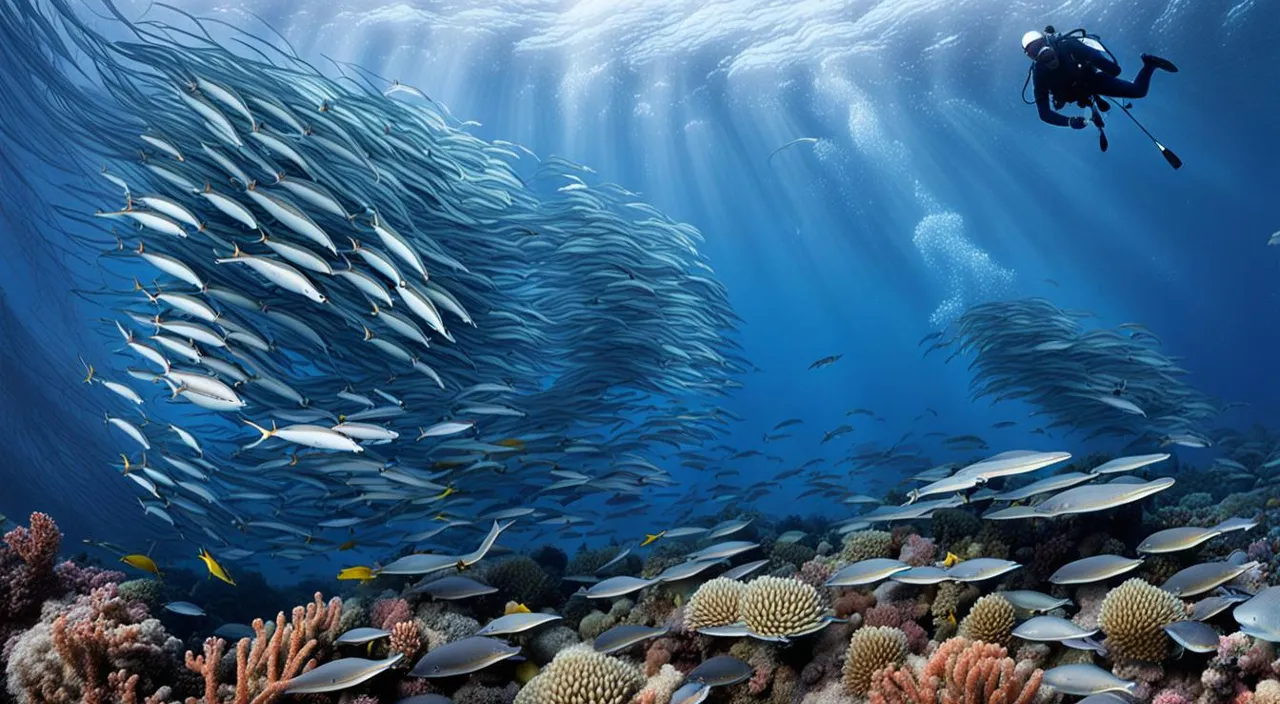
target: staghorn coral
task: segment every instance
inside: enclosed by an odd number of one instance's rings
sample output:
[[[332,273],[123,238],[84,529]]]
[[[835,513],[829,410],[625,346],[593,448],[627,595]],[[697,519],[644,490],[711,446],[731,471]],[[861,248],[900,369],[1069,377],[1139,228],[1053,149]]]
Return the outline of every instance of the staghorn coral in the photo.
[[[1159,662],[1167,655],[1169,642],[1163,626],[1183,618],[1185,614],[1185,605],[1178,598],[1138,578],[1131,578],[1112,590],[1103,601],[1098,620],[1099,626],[1107,636],[1104,643],[1115,655],[1124,658],[1154,662]]]
[[[571,647],[558,653],[552,661],[517,694],[514,704],[626,704],[644,685],[645,680],[637,668],[619,659],[597,652],[588,645],[584,644]]]
[[[907,640],[905,635],[900,629],[885,627],[864,627],[854,632],[850,641],[842,673],[842,682],[846,692],[861,696],[866,695],[871,686],[874,673],[882,668],[899,665],[904,661],[907,655]]]
[[[507,598],[525,604],[534,610],[550,601],[548,592],[552,585],[552,580],[534,559],[524,556],[514,556],[489,565],[485,572],[485,580]]]
[[[337,635],[342,619],[342,600],[335,597],[326,604],[321,593],[315,593],[313,602],[293,609],[290,620],[286,621],[285,612],[279,612],[272,627],[257,618],[251,625],[256,637],[241,639],[237,644],[235,655],[236,679],[233,692],[224,694],[220,686],[219,667],[227,643],[218,637],[205,640],[201,656],[187,650],[185,661],[188,670],[201,676],[204,683],[203,697],[199,699],[189,698],[186,704],[269,704],[281,696],[290,679],[301,673],[314,668]]]
[[[770,636],[786,636],[804,632],[818,625],[823,611],[822,602],[815,588],[799,580],[766,576],[751,581],[741,593],[739,605],[739,616],[754,633]]]
[[[716,578],[703,584],[691,597],[685,610],[684,625],[692,631],[700,628],[727,625],[739,620],[740,602],[747,585],[735,580]]]
[[[959,635],[968,639],[1003,645],[1007,645],[1011,637],[1015,621],[1014,607],[1000,594],[990,594],[977,599],[969,613],[959,625]]]
[[[1004,648],[997,645],[957,637],[944,642],[930,658],[918,677],[907,668],[887,667],[876,673],[868,695],[870,704],[1030,704],[1039,690],[1043,674],[1041,670],[1021,671]]]
[[[892,534],[884,531],[870,530],[851,532],[844,538],[841,559],[846,562],[851,563],[873,558],[889,557],[892,553]]]

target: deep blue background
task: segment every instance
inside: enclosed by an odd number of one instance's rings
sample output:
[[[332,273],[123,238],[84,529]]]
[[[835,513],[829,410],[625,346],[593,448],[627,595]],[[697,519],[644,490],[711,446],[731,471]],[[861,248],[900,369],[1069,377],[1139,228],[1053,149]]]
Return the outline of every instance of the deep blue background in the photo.
[[[978,433],[997,451],[1018,447],[1086,451],[1076,440],[1025,437],[1026,425],[994,432],[991,422],[1023,419],[1028,409],[968,400],[966,363],[921,358],[917,341],[936,327],[930,316],[950,291],[946,266],[930,267],[912,235],[930,213],[951,224],[943,261],[967,267],[981,251],[1004,276],[993,286],[962,273],[965,305],[991,297],[1046,296],[1062,307],[1093,310],[1105,325],[1141,321],[1158,334],[1201,389],[1227,400],[1248,402],[1227,421],[1275,425],[1280,406],[1275,378],[1280,251],[1265,242],[1280,227],[1277,122],[1280,51],[1272,36],[1280,14],[1275,2],[1108,3],[892,2],[829,2],[829,10],[756,0],[713,6],[651,0],[609,12],[610,3],[476,3],[473,16],[461,5],[338,3],[320,13],[282,14],[288,3],[248,3],[319,67],[328,55],[416,85],[464,118],[483,123],[474,132],[582,162],[705,233],[705,250],[745,323],[740,338],[760,369],[725,406],[748,419],[726,441],[741,448],[760,447],[760,433],[788,416],[806,419],[793,439],[767,447],[796,465],[825,450],[834,460],[854,442],[890,445],[905,432]],[[118,454],[81,379],[77,354],[102,357],[115,342],[99,332],[102,313],[66,293],[93,276],[89,268],[27,238],[10,213],[0,223],[0,280],[11,313],[0,318],[6,351],[0,357],[0,511],[14,517],[36,509],[53,511],[69,534],[124,542],[141,529],[130,486],[110,469]],[[1095,134],[1043,126],[1018,97],[1027,66],[1017,39],[1045,22],[1100,31],[1131,75],[1143,50],[1177,61],[1181,73],[1156,75],[1151,95],[1133,111],[1187,162],[1175,173],[1122,114],[1111,115],[1109,154],[1098,153]],[[854,417],[855,433],[820,449],[820,436],[856,406],[874,409],[886,422]],[[265,32],[240,6],[197,5],[191,9]],[[778,464],[739,463],[746,485],[776,471]],[[866,472],[853,477],[858,490],[877,489],[898,479]],[[819,146],[797,145],[765,163],[771,150],[801,135],[819,137]],[[807,371],[809,362],[834,353],[845,357],[830,369]],[[769,511],[796,510],[776,494],[760,506]],[[780,40],[783,49],[772,60],[749,60]],[[830,38],[841,23],[852,25],[847,43]],[[940,417],[915,422],[926,406]],[[726,8],[755,7],[741,19]],[[811,45],[778,38],[816,36]],[[937,451],[937,461],[966,458]]]

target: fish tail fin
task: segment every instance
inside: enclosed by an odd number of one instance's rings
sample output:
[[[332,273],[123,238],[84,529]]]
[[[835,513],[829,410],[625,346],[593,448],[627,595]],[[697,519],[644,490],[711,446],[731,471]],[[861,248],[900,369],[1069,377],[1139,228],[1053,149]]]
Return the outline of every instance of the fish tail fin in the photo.
[[[374,316],[378,315],[380,311],[378,306],[376,302],[371,302],[372,306],[372,310],[370,315]]]
[[[274,174],[275,179],[276,179],[275,183],[277,184],[285,180],[286,175],[283,171],[279,171]]]
[[[364,331],[364,340],[367,341],[374,339],[375,335],[367,326],[362,326]]]
[[[140,255],[144,254],[145,252],[144,242],[140,240],[137,247],[136,253]],[[121,245],[123,245],[123,241],[124,240],[120,239]]]
[[[262,436],[260,439],[246,446],[245,449],[249,449],[255,447],[275,434],[276,428],[274,420],[272,422],[272,427],[270,431],[265,428],[256,424],[248,419],[244,419],[244,422],[260,432]]]
[[[257,183],[256,179],[251,179],[247,185],[246,183],[246,190],[252,191],[256,190]]]

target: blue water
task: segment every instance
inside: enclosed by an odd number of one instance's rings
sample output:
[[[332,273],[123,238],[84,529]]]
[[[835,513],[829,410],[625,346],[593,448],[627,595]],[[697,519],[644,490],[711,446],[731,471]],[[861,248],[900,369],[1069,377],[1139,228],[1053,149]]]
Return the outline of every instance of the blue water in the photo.
[[[195,15],[214,15],[266,37],[250,9],[275,27],[316,67],[331,72],[329,57],[419,87],[488,139],[507,140],[594,167],[601,182],[617,182],[705,236],[703,248],[744,323],[739,340],[758,369],[722,405],[746,419],[723,441],[785,457],[785,465],[757,458],[736,463],[744,487],[817,455],[838,459],[852,442],[888,447],[908,432],[978,433],[998,450],[1020,447],[1088,452],[1077,438],[1050,440],[1025,434],[1030,424],[993,431],[992,422],[1025,419],[1028,407],[969,399],[967,359],[922,358],[919,338],[946,325],[969,305],[992,299],[1044,296],[1060,307],[1093,311],[1101,326],[1140,321],[1159,335],[1198,388],[1222,399],[1249,404],[1222,418],[1227,426],[1276,425],[1280,407],[1274,373],[1280,252],[1265,241],[1280,225],[1273,206],[1280,184],[1275,168],[1280,50],[1269,34],[1280,19],[1280,4],[1253,1],[1020,3],[1012,9],[995,2],[727,0],[713,5],[675,0],[550,2],[332,3],[303,13],[282,2],[183,3]],[[70,536],[125,542],[148,535],[130,488],[109,468],[119,455],[80,379],[79,354],[104,358],[116,341],[99,333],[102,310],[66,293],[71,286],[93,288],[92,252],[65,244],[85,262],[32,239],[18,212],[38,212],[30,201],[9,207],[0,222],[6,351],[0,390],[3,514],[52,511]],[[1182,68],[1178,75],[1159,74],[1132,113],[1187,162],[1175,173],[1123,114],[1109,115],[1110,151],[1100,154],[1093,129],[1077,132],[1042,125],[1018,96],[1027,65],[1017,43],[1023,32],[1048,23],[1100,32],[1131,76],[1143,51],[1166,55]],[[759,511],[840,513],[835,507],[790,502],[798,487],[758,501]],[[818,441],[854,407],[872,408],[884,421],[858,416],[846,441],[821,447]],[[901,477],[883,467],[854,476],[855,488],[878,494]],[[790,416],[805,419],[793,438],[763,446],[760,434]],[[970,458],[926,443],[927,455],[939,462]],[[838,353],[844,357],[830,368],[808,371],[811,361]],[[820,140],[785,149],[767,163],[769,152],[799,136]],[[120,3],[124,15],[137,18],[149,3]],[[57,192],[38,185],[37,200],[56,204]],[[1212,451],[1181,451],[1192,462],[1206,461]]]

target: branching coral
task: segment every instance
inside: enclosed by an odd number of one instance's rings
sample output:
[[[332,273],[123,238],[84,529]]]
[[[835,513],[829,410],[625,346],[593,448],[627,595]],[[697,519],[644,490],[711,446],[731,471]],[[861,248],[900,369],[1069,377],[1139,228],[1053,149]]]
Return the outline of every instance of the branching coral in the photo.
[[[869,692],[869,704],[1030,704],[1039,689],[1043,675],[1042,671],[1020,672],[1004,647],[957,637],[944,642],[928,661],[919,679],[906,668],[888,667],[876,673]]]
[[[1128,580],[1108,593],[1102,604],[1098,622],[1106,637],[1104,642],[1118,657],[1154,662],[1159,662],[1167,655],[1169,640],[1162,627],[1185,617],[1184,603],[1173,595],[1138,578]]]
[[[317,660],[313,657],[329,646],[336,637],[342,614],[342,601],[336,597],[326,604],[318,592],[311,604],[293,608],[291,620],[287,621],[283,612],[279,613],[271,630],[260,618],[252,623],[256,637],[241,639],[236,645],[236,680],[233,698],[220,698],[218,667],[227,643],[218,637],[205,640],[203,655],[197,656],[189,650],[186,655],[186,667],[204,678],[204,697],[198,700],[188,699],[186,704],[268,704],[279,698],[291,678],[316,666]]]

